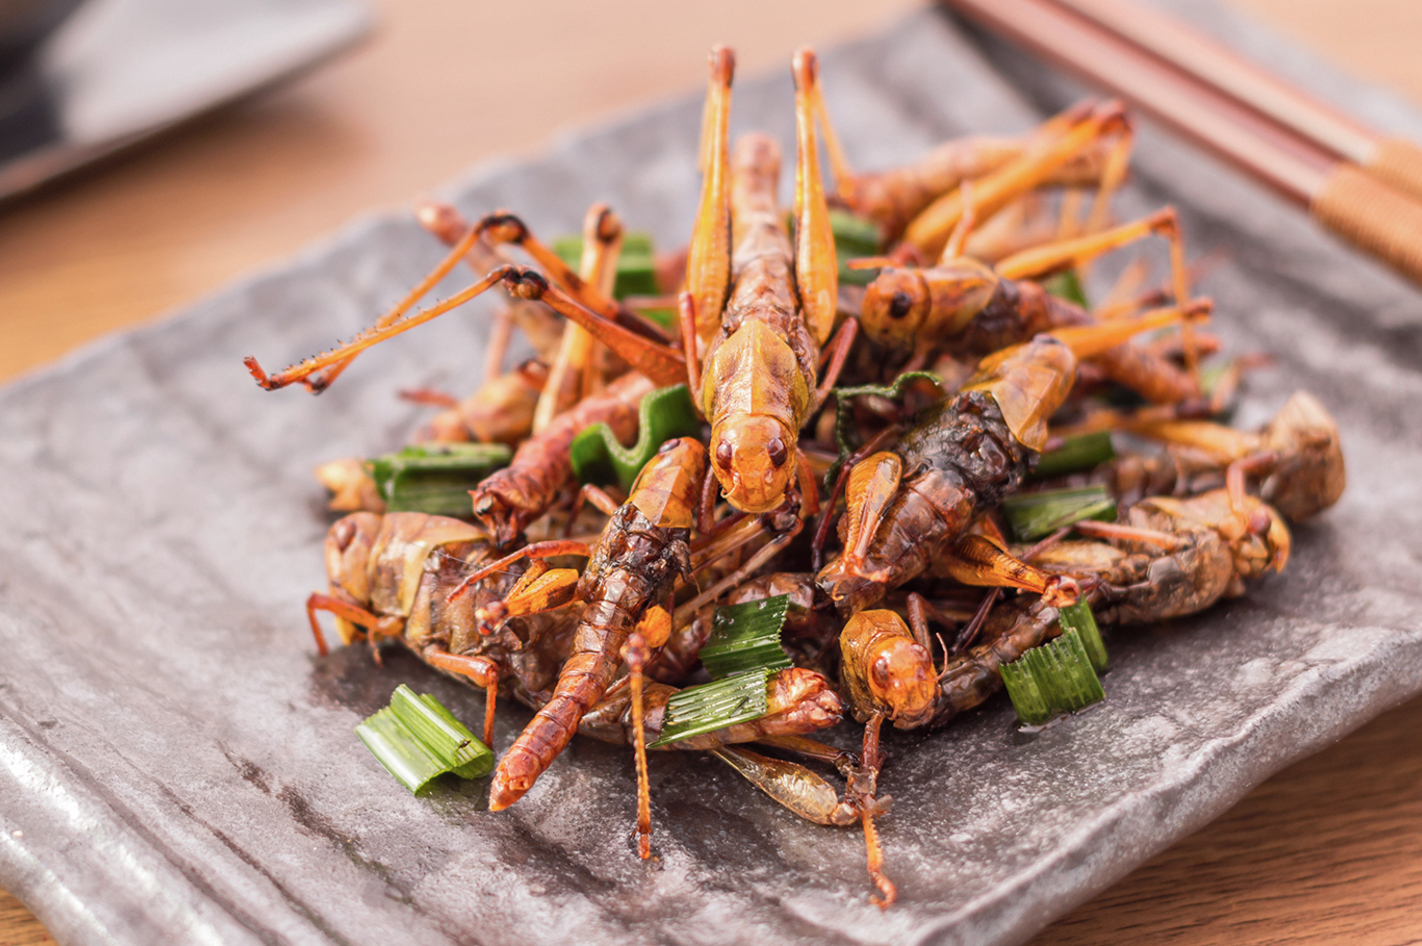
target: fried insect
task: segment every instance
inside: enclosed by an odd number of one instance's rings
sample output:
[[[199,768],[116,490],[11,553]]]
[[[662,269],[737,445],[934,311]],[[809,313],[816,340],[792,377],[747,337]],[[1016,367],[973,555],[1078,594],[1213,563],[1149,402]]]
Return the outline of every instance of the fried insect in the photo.
[[[1223,598],[1243,595],[1246,582],[1283,568],[1290,552],[1290,534],[1276,511],[1248,496],[1249,529],[1239,530],[1227,490],[1216,490],[1191,499],[1150,498],[1126,510],[1122,523],[1078,522],[1077,531],[1097,538],[1057,542],[1038,553],[1032,563],[1042,571],[1078,580],[1102,625],[1149,624],[1202,611]],[[1059,633],[1057,600],[1021,596],[994,609],[981,631],[980,642],[935,668],[925,641],[892,611],[868,611],[855,616],[843,632],[844,676],[856,715],[883,714],[899,728],[942,725],[958,714],[979,705],[1002,687],[999,668]]]
[[[574,407],[576,403],[600,385],[596,364],[597,346],[592,335],[576,323],[569,323],[564,330],[558,354],[551,367],[547,384],[537,406],[533,422],[533,433],[541,433],[560,414]],[[594,204],[586,213],[583,226],[583,250],[579,276],[593,285],[603,296],[612,297],[623,233],[621,221],[606,204]]]
[[[726,745],[759,741],[778,736],[803,735],[838,724],[844,716],[844,704],[827,679],[815,671],[793,667],[778,672],[767,684],[767,714],[761,718],[672,743],[664,748],[682,750],[707,750]],[[610,743],[633,745],[636,725],[633,715],[628,678],[623,678],[610,689],[602,701],[583,715],[578,727],[579,733]],[[653,682],[645,688],[642,724],[647,744],[655,742],[660,736],[665,716],[666,702],[678,691],[675,687]]]
[[[584,603],[571,653],[561,672],[553,694],[503,757],[491,781],[490,810],[502,810],[521,798],[570,740],[585,712],[601,699],[615,672],[629,634],[648,609],[667,600],[677,577],[690,574],[689,534],[706,465],[705,448],[695,440],[684,438],[668,442],[641,473],[627,503],[617,509],[596,545],[572,598]],[[483,578],[477,572],[470,580]]]
[[[391,513],[381,516],[364,511],[344,517],[331,526],[324,544],[330,591],[309,596],[306,609],[320,654],[328,653],[317,615],[321,610],[333,613],[339,638],[347,645],[364,635],[379,662],[378,649],[383,640],[399,638],[427,664],[484,688],[487,697],[483,741],[490,742],[499,681],[507,681],[515,698],[534,707],[545,702],[571,645],[574,624],[572,611],[555,611],[506,625],[495,635],[481,634],[475,614],[477,607],[503,596],[518,579],[518,568],[483,577],[467,595],[456,601],[446,600],[450,590],[461,586],[494,555],[494,546],[482,529],[461,520],[410,512]]]
[[[578,433],[593,423],[605,422],[623,442],[635,438],[638,421],[638,407],[642,398],[653,389],[652,382],[639,373],[628,373],[603,391],[585,398],[552,420],[542,432],[527,439],[520,446],[508,466],[493,473],[471,491],[474,514],[484,523],[501,546],[508,546],[533,521],[548,511],[573,475],[569,447]]]
[[[415,440],[446,443],[471,441],[508,444],[515,447],[532,433],[535,408],[548,380],[549,368],[541,362],[531,359],[510,371],[488,377],[473,394],[461,400],[424,391],[401,392],[407,399],[446,408],[416,434]]]
[[[814,105],[821,127],[835,183],[834,200],[860,216],[873,220],[880,227],[886,245],[897,241],[907,226],[934,201],[958,188],[963,182],[980,179],[1022,158],[1026,154],[1054,138],[1094,107],[1095,102],[1082,102],[1042,124],[1034,133],[1018,138],[974,136],[947,141],[914,162],[882,172],[856,173],[851,170],[822,99],[817,93]],[[1101,147],[1087,148],[1050,170],[1041,181],[1043,186],[1080,187],[1099,185],[1107,156]]]
[[[1108,201],[1124,178],[1133,139],[1131,124],[1120,101],[1109,101],[1083,109],[1067,110],[1058,121],[1047,123],[1034,146],[1009,163],[973,181],[970,188],[959,187],[935,199],[905,229],[903,241],[914,247],[922,259],[938,259],[965,217],[975,223],[987,220],[1034,188],[1042,186],[1083,153],[1105,147],[1098,191],[1086,225],[1086,233],[1096,233],[1105,222]]]
[[[1139,319],[1123,319],[1097,326],[1060,330],[985,358],[957,396],[922,409],[894,452],[885,451],[863,459],[850,473],[845,514],[840,523],[843,552],[820,570],[816,581],[844,616],[876,603],[885,593],[924,572],[963,533],[978,511],[992,507],[1021,483],[1046,441],[1046,420],[1062,404],[1074,383],[1078,356],[1089,356],[1127,339],[1136,331],[1208,312],[1207,303],[1184,310],[1167,309]]]
[[[666,336],[657,328],[612,299],[570,269],[554,251],[537,239],[519,217],[507,211],[496,211],[483,217],[456,242],[448,255],[405,298],[352,340],[270,376],[252,356],[243,360],[258,385],[269,391],[299,382],[315,393],[325,389],[362,351],[451,311],[500,284],[515,299],[541,301],[565,316],[575,312],[606,320],[612,332],[665,344]],[[480,243],[518,245],[547,272],[547,276],[533,269],[509,264],[499,265],[469,287],[428,308],[410,312],[421,299]],[[662,349],[655,349],[641,360],[654,375],[675,371],[683,359]]]
[[[817,80],[817,61],[811,50],[798,51],[791,65],[796,87],[797,152],[794,207],[795,237],[792,244],[775,197],[780,165],[778,147],[763,134],[743,138],[732,161],[729,143],[730,90],[735,62],[728,48],[714,48],[701,148],[704,181],[698,215],[688,253],[686,290],[679,299],[684,350],[678,351],[615,331],[610,321],[586,310],[566,311],[618,354],[666,385],[686,378],[712,428],[710,447],[713,471],[732,507],[757,514],[781,507],[795,479],[813,506],[813,478],[797,446],[800,428],[826,398],[853,341],[857,322],[847,321],[831,344],[837,312],[837,261],[819,166],[812,101]],[[831,354],[822,379],[818,378],[821,352],[827,345]]]
[[[1243,493],[1248,479],[1254,481],[1258,495],[1291,522],[1302,522],[1337,502],[1346,485],[1346,473],[1337,424],[1315,397],[1304,391],[1295,392],[1273,418],[1257,432],[1242,431],[1206,421],[1160,421],[1122,424],[1122,429],[1165,443],[1170,448],[1160,456],[1126,456],[1113,461],[1108,473],[1113,493],[1129,501],[1142,495],[1169,493],[1189,495],[1220,484],[1224,479],[1236,496]]]
[[[766,512],[782,504],[791,480],[803,467],[797,447],[799,430],[827,395],[828,385],[816,386],[820,350],[829,340],[836,319],[837,265],[819,167],[811,101],[817,81],[817,61],[812,51],[800,50],[792,63],[796,89],[797,151],[794,210],[797,234],[793,248],[775,197],[779,173],[779,149],[770,138],[758,134],[742,139],[730,164],[726,132],[732,64],[728,50],[713,53],[712,91],[708,103],[707,165],[701,211],[689,254],[687,293],[683,297],[683,325],[694,325],[697,346],[705,352],[700,382],[701,406],[712,425],[710,448],[715,474],[731,506],[749,512]],[[853,335],[851,327],[844,332],[825,381],[831,384]],[[812,488],[801,475],[801,488]]]
[[[1146,218],[1089,236],[1055,243],[1018,254],[991,267],[968,257],[954,256],[926,269],[890,268],[883,270],[865,291],[860,318],[865,335],[890,349],[913,348],[911,366],[924,363],[935,349],[960,358],[979,358],[1056,328],[1094,324],[1098,319],[1082,308],[1054,296],[1030,280],[1081,263],[1101,253],[1152,233],[1165,236],[1170,242],[1176,304],[1184,304],[1188,297],[1177,216],[1173,208],[1166,208]],[[1174,403],[1200,396],[1196,380],[1167,358],[1142,347],[1123,342],[1091,358],[1104,375],[1156,403]]]

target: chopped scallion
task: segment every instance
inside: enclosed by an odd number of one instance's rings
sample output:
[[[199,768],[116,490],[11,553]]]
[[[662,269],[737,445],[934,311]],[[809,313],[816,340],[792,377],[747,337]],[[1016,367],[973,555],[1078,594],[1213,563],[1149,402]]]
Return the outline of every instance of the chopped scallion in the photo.
[[[1090,307],[1076,270],[1070,269],[1054,275],[1041,284],[1049,294],[1089,311]]]
[[[1063,631],[1073,630],[1077,632],[1096,672],[1104,672],[1108,666],[1108,656],[1100,634],[1099,628],[1089,603],[1083,598],[1076,603],[1059,611],[1059,621]]]
[[[765,715],[768,709],[767,686],[776,671],[764,668],[734,675],[705,684],[684,689],[673,695],[667,702],[661,736],[648,748],[659,748],[698,735],[715,731],[737,723],[752,721]]]
[[[1057,448],[1042,454],[1030,478],[1038,480],[1078,472],[1088,472],[1115,456],[1109,431],[1098,431],[1068,438]]]
[[[1104,486],[1097,485],[1078,489],[1055,490],[1013,495],[1004,500],[1001,507],[1017,542],[1029,542],[1042,538],[1061,528],[1086,519],[1115,520],[1116,508]]]
[[[658,294],[653,246],[650,234],[643,232],[626,232],[623,237],[613,292],[614,297],[619,300],[631,295],[649,296]],[[584,239],[578,234],[556,238],[553,243],[554,252],[569,266],[576,271],[580,266]]]
[[[402,683],[392,695],[391,703],[358,725],[355,730],[361,740],[383,766],[412,793],[419,793],[433,778],[446,773],[453,773],[467,779],[482,777],[492,771],[494,763],[493,753],[431,695],[417,695]]]
[[[573,470],[579,482],[606,485],[616,482],[624,490],[630,490],[642,468],[668,439],[698,435],[702,425],[684,383],[650,392],[639,404],[639,437],[631,447],[623,447],[606,422],[594,424],[579,433],[570,446],[570,456]]]
[[[853,215],[843,210],[836,208],[829,211],[829,219],[839,262],[838,280],[842,283],[853,285],[867,285],[879,274],[877,269],[851,269],[846,265],[850,259],[877,255],[882,244],[882,229],[871,220]]]
[[[1075,629],[1066,631],[1055,641],[1028,651],[1017,660],[1000,668],[1001,676],[1021,722],[1030,725],[1041,725],[1059,713],[1073,712],[1104,699],[1105,694],[1079,635]]]
[[[717,608],[713,616],[713,632],[699,653],[702,664],[715,680],[752,670],[765,669],[777,671],[792,665],[780,642],[780,633],[788,612],[789,595],[781,595],[771,598],[732,606]]]
[[[410,446],[398,452],[367,460],[365,465],[389,511],[412,511],[469,518],[471,514],[469,491],[492,472],[508,464],[513,453],[505,444],[451,443]]]

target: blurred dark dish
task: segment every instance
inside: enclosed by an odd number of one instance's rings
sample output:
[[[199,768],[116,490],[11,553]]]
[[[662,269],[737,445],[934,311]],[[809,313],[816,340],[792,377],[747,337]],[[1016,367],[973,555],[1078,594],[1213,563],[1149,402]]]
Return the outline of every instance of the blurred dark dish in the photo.
[[[342,51],[368,33],[373,18],[362,0],[0,0],[0,197],[0,201],[212,109],[290,77]],[[7,67],[12,52],[19,57]]]
[[[57,28],[84,0],[0,0],[0,74],[6,73],[27,58],[53,30]]]

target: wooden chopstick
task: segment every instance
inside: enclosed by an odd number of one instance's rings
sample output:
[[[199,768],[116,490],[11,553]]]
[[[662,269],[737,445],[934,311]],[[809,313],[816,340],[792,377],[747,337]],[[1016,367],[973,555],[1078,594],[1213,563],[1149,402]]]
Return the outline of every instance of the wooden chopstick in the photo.
[[[1340,160],[1336,151],[1282,123],[1086,17],[1046,0],[941,0],[945,5],[1104,87],[1307,209],[1318,222],[1422,285],[1422,204],[1349,160]]]
[[[1067,8],[1208,86],[1223,93],[1337,157],[1353,162],[1379,179],[1422,200],[1422,148],[1408,140],[1383,136],[1244,58],[1220,42],[1173,17],[1146,6],[1122,0],[1050,0],[1057,6]]]

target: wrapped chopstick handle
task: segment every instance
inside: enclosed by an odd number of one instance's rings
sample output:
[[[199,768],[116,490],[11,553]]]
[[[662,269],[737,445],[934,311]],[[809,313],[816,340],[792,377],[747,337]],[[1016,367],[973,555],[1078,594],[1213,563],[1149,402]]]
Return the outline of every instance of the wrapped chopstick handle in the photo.
[[[1375,149],[1363,166],[1375,178],[1409,195],[1415,200],[1422,201],[1422,148],[1407,139],[1378,139]]]
[[[1333,168],[1310,200],[1310,212],[1316,220],[1357,247],[1379,258],[1422,286],[1422,205],[1411,197],[1377,180],[1370,172],[1344,161]]]

